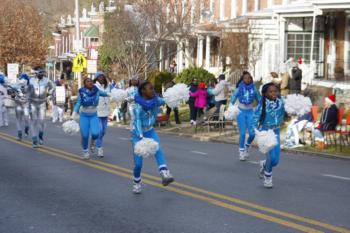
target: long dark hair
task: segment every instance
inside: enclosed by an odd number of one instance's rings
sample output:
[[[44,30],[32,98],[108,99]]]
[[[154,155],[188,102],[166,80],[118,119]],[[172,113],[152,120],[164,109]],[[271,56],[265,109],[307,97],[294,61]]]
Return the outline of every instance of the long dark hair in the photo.
[[[140,96],[142,96],[142,92],[146,87],[148,85],[152,85],[152,83],[148,81],[145,81],[141,83],[138,88],[138,92]]]
[[[271,86],[277,86],[273,83],[271,82],[269,83],[268,83],[264,85],[263,84],[262,91],[262,110],[261,115],[259,121],[259,126],[261,126],[265,119],[266,115],[266,94],[268,90]]]
[[[108,84],[108,80],[106,76],[102,75],[98,76],[98,77],[94,79],[94,83],[98,82],[98,79],[101,77],[105,78],[104,79],[103,83],[102,83],[106,88]]]
[[[249,75],[251,78],[252,80],[252,78],[251,74],[247,71],[243,71],[242,75],[241,75],[239,80],[236,85],[236,87],[237,89],[239,85],[243,80],[243,79],[246,74],[250,74]]]
[[[130,78],[129,83],[129,87],[133,86],[132,85],[132,80]],[[140,84],[140,81],[138,80],[137,79],[138,84],[136,86],[137,88]]]

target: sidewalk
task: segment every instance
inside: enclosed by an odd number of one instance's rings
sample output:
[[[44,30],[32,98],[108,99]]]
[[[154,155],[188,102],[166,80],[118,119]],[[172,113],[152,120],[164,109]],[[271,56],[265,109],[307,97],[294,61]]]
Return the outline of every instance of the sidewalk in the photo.
[[[196,128],[188,123],[182,123],[181,125],[177,125],[174,123],[172,123],[168,126],[156,127],[156,130],[160,133],[178,136],[191,138],[195,140],[217,142],[231,144],[238,144],[239,137],[238,132],[231,129],[220,132],[218,130],[214,131],[208,132],[206,127],[200,126]],[[341,153],[339,147],[336,149],[332,147],[323,151],[320,151],[310,145],[306,145],[293,149],[281,149],[284,151],[295,153],[299,153],[317,156],[329,157],[330,158],[350,159],[350,146],[346,146]],[[114,126],[122,128],[129,128],[129,125],[125,125],[119,124],[112,122]],[[283,143],[285,135],[282,130],[281,137]]]

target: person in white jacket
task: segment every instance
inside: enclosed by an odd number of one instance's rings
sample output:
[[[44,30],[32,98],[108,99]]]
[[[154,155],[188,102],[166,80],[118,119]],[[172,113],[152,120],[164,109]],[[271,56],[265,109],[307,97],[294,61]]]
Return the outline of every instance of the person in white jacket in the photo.
[[[214,118],[218,118],[219,112],[220,114],[220,109],[222,105],[226,105],[227,101],[226,91],[230,91],[231,87],[230,89],[229,83],[225,81],[225,76],[224,74],[220,74],[218,80],[219,78],[219,82],[215,87],[212,92],[215,97],[215,104],[216,108],[215,115],[216,117]]]
[[[110,112],[110,97],[108,96],[104,97],[100,96],[99,99],[99,103],[97,107],[97,114],[99,119],[100,125],[100,133],[98,139],[97,139],[95,144],[97,149],[97,156],[101,158],[104,157],[103,148],[103,139],[106,133],[106,131],[108,123],[108,119]],[[112,86],[110,85],[109,84],[106,75],[102,72],[97,72],[94,80],[95,84],[99,89],[100,90],[106,93],[111,93]],[[94,145],[93,142],[92,145]],[[91,149],[94,150],[94,148]]]
[[[8,116],[7,109],[4,102],[5,102],[5,100],[8,96],[7,92],[7,88],[4,86],[5,82],[5,76],[1,74],[0,75],[0,127],[7,126],[8,126]]]

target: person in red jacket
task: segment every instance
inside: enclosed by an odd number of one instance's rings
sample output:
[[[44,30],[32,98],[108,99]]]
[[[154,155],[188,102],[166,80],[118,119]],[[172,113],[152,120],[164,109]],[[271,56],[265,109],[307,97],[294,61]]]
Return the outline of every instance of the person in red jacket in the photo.
[[[190,92],[190,96],[194,98],[195,98],[195,113],[194,126],[196,123],[197,116],[200,117],[203,115],[204,111],[204,109],[207,105],[207,99],[208,93],[206,88],[206,84],[204,82],[200,82],[198,85],[198,87],[197,91],[193,92]]]

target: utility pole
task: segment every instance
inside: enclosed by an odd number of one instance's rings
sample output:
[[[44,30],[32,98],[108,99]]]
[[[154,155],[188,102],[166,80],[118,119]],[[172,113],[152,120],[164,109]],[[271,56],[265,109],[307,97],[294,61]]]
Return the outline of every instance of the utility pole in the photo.
[[[75,42],[75,46],[76,54],[78,54],[80,52],[81,48],[80,30],[80,24],[79,7],[79,0],[75,0],[75,19],[76,17],[75,28],[76,33]],[[78,87],[81,88],[81,74],[79,71],[78,73],[74,73],[77,75],[78,83]]]

